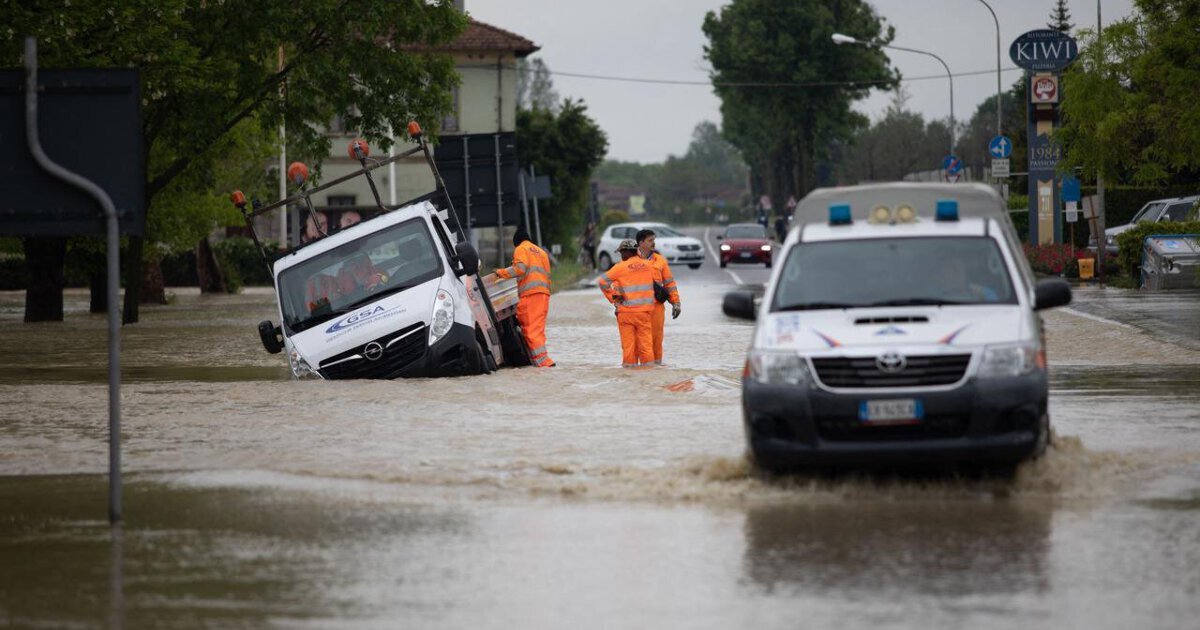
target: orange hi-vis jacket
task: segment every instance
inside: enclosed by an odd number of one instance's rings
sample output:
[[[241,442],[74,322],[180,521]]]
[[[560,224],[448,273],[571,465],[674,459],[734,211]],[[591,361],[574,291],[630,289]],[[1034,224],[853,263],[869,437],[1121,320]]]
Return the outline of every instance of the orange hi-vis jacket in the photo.
[[[535,245],[530,241],[526,240],[516,247],[513,256],[513,263],[510,267],[496,270],[496,275],[502,278],[518,278],[518,296],[541,293],[549,295],[551,286],[550,275],[551,264],[545,251]]]
[[[657,270],[658,274],[656,281],[663,285],[669,295],[668,300],[673,304],[680,304],[680,299],[676,282],[670,270],[668,262],[662,255],[656,251],[651,253],[651,257],[645,260],[650,263]]]
[[[607,299],[617,305],[618,312],[652,312],[656,303],[654,296],[653,284],[659,275],[659,271],[647,260],[635,256],[629,259],[616,264],[600,277],[599,286]]]

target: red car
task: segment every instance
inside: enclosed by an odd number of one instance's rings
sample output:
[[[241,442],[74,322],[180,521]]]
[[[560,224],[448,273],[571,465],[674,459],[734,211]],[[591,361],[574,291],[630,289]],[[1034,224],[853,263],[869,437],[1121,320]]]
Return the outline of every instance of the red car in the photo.
[[[728,226],[723,234],[716,238],[722,242],[719,247],[720,253],[720,267],[725,268],[729,262],[763,264],[769,269],[772,265],[773,247],[764,227],[758,224],[734,224]]]

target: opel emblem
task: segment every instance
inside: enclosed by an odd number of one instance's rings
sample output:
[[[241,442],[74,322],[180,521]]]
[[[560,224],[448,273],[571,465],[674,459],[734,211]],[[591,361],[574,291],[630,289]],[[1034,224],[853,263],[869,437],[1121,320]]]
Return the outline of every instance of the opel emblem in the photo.
[[[895,352],[887,352],[876,357],[876,366],[882,372],[892,374],[900,372],[904,370],[906,366],[906,360],[904,356]]]
[[[375,361],[382,357],[384,350],[381,344],[377,342],[371,342],[364,347],[364,355],[368,360]]]

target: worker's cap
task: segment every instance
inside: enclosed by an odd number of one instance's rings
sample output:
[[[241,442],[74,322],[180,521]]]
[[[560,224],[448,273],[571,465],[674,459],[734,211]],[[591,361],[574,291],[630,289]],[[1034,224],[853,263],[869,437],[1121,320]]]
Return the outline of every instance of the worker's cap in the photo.
[[[623,239],[619,244],[615,251],[617,252],[633,250],[637,250],[638,248],[637,244],[634,240],[630,239]]]

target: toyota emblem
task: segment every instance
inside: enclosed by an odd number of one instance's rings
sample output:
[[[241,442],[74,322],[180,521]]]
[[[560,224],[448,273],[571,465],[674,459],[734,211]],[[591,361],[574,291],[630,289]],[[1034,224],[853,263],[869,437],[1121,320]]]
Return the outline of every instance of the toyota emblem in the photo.
[[[384,352],[383,346],[377,342],[369,342],[364,348],[364,355],[368,360],[375,361],[381,358]]]
[[[904,356],[896,352],[887,352],[876,357],[876,366],[882,372],[891,374],[898,373],[904,370],[906,366],[906,360]]]

